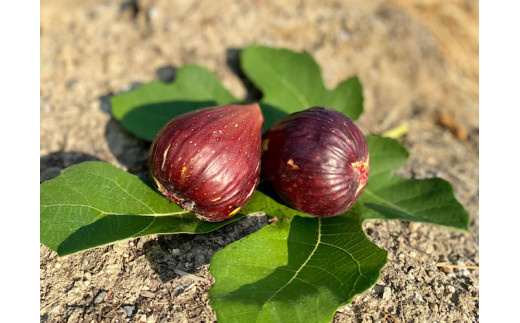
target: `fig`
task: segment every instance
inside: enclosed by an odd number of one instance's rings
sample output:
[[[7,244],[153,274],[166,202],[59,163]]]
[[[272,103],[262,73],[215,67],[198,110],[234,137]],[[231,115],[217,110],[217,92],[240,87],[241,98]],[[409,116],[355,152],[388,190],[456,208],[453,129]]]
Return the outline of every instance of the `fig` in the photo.
[[[307,214],[319,217],[329,217],[343,213],[349,209],[359,197],[366,187],[369,170],[369,154],[366,140],[360,129],[346,116],[340,112],[326,107],[314,107],[288,115],[275,123],[262,136],[262,174],[285,203],[294,208]]]
[[[258,184],[260,178],[261,148],[261,134],[264,121],[258,103],[248,105],[228,105],[198,109],[176,117],[171,120],[161,129],[152,143],[149,153],[148,162],[149,175],[156,187],[164,196],[184,209],[196,214],[199,219],[211,222],[223,221],[237,214],[250,199]]]

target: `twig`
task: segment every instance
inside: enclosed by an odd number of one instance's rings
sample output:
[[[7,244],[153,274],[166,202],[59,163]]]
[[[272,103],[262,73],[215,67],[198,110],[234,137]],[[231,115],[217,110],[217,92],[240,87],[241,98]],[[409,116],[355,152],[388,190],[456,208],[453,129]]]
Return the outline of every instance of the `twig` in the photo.
[[[190,278],[196,281],[199,281],[204,282],[209,284],[210,282],[210,281],[204,278],[188,273],[178,269],[174,269],[174,272],[179,275],[182,276]]]

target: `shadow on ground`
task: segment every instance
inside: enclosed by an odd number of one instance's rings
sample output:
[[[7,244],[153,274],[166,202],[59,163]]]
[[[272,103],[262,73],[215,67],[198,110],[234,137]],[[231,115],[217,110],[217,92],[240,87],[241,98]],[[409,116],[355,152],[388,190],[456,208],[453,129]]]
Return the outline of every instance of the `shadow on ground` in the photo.
[[[40,157],[40,183],[54,178],[58,176],[62,170],[73,165],[88,161],[99,161],[100,159],[92,155],[80,152],[69,152],[57,151],[44,156]]]
[[[215,231],[205,234],[193,235],[189,234],[161,235],[154,239],[141,238],[138,246],[142,245],[144,254],[150,265],[161,280],[165,283],[178,276],[183,272],[192,273],[202,266],[209,264],[214,253],[230,244],[243,238],[257,231],[269,223],[267,216],[248,216]]]

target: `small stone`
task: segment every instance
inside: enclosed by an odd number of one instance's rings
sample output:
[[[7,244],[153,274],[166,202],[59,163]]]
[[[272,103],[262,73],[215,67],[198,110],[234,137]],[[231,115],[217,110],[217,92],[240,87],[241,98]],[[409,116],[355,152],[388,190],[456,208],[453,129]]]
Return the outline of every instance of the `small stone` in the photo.
[[[431,310],[431,311],[436,312],[438,312],[438,305],[434,303],[430,303],[429,306]]]
[[[107,293],[106,291],[100,291],[96,296],[93,301],[95,303],[93,304],[98,304],[102,302],[104,299]]]
[[[387,286],[388,287],[384,287],[384,289],[382,298],[383,300],[387,300],[390,299],[391,295],[391,288]]]
[[[155,19],[158,15],[159,13],[159,9],[158,11],[157,7],[151,7],[147,12],[147,16],[149,21],[151,21]]]
[[[453,268],[452,267],[444,266],[440,266],[439,269],[443,272],[447,274],[449,274],[449,273],[453,272]]]
[[[99,107],[103,112],[110,113],[111,105],[111,100],[110,102],[111,96],[109,95],[104,95],[99,97]]]
[[[175,78],[176,72],[175,68],[174,68],[170,66],[166,66],[160,68],[156,70],[156,73],[157,77],[161,82],[168,83],[172,82]]]
[[[424,300],[421,294],[417,292],[414,292],[414,298],[420,302],[424,302]]]
[[[176,256],[180,255],[180,249],[173,249],[169,252],[174,256]]]
[[[408,227],[409,231],[412,232],[416,231],[421,225],[421,223],[417,222],[409,222]]]
[[[461,270],[460,273],[463,277],[469,277],[471,274],[472,273],[468,270],[464,268],[464,269]]]
[[[126,305],[122,307],[124,308],[123,309],[127,315],[128,316],[132,316],[135,310],[135,306],[133,305]]]
[[[341,309],[343,309],[343,313],[348,313],[353,311],[351,306],[349,305],[345,306]]]
[[[384,291],[384,286],[377,284],[375,285],[374,286],[374,292],[379,295],[382,296],[382,295]]]
[[[141,293],[142,296],[148,298],[154,298],[155,296],[156,295],[152,292],[146,290],[142,290]]]

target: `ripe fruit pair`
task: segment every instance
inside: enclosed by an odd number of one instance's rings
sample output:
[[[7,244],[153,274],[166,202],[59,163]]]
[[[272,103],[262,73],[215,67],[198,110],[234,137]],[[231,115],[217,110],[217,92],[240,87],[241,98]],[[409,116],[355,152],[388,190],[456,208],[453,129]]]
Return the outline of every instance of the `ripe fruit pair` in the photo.
[[[262,135],[263,118],[258,104],[245,105],[230,105],[200,109],[178,116],[166,124],[157,135],[151,146],[148,162],[150,176],[159,191],[167,198],[206,221],[215,222],[222,221],[236,215],[250,199],[258,185],[261,172],[284,201],[293,208],[314,216],[327,217],[343,213],[351,207],[364,190],[368,176],[368,148],[363,134],[351,120],[340,112],[325,107],[315,107],[289,115],[276,123]]]

